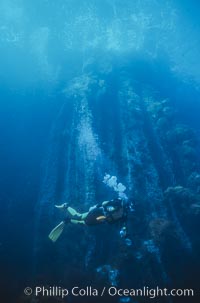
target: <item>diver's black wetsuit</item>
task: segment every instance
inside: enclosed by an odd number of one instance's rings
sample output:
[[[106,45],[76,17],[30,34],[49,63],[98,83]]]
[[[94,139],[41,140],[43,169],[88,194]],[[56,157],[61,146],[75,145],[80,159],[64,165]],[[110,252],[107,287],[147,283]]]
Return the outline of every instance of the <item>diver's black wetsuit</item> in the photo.
[[[118,198],[110,201],[104,202],[102,204],[98,205],[90,211],[88,213],[85,219],[84,220],[86,225],[95,225],[103,223],[103,222],[114,223],[118,221],[125,221],[127,217],[127,207],[122,199]]]

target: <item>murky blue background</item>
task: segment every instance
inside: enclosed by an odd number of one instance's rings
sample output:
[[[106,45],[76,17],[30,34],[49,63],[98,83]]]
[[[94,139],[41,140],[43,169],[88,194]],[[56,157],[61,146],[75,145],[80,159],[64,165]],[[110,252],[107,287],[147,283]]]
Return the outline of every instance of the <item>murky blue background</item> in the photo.
[[[200,121],[200,65],[199,61],[200,45],[200,5],[198,1],[180,0],[169,1],[147,0],[72,0],[46,0],[40,1],[0,0],[0,139],[0,278],[2,302],[32,302],[22,294],[24,287],[38,285],[59,285],[67,287],[92,285],[97,288],[103,285],[116,285],[120,287],[166,286],[170,288],[197,288],[199,279],[199,256],[200,249],[199,237],[200,193],[199,145]],[[115,197],[115,193],[107,189],[102,182],[105,173],[117,176],[119,181],[127,186],[126,193],[135,206],[135,211],[129,218],[129,230],[133,245],[127,248],[120,240],[118,226],[104,226],[92,229],[69,225],[55,246],[48,239],[48,233],[62,219],[62,215],[54,209],[54,204],[69,201],[71,205],[83,212],[97,202]],[[129,302],[146,302],[144,298],[128,298]],[[108,302],[124,302],[117,298],[107,298]],[[177,298],[172,301],[161,298],[156,302],[176,302]],[[67,302],[77,302],[73,297]],[[87,302],[94,302],[94,298],[89,298]]]

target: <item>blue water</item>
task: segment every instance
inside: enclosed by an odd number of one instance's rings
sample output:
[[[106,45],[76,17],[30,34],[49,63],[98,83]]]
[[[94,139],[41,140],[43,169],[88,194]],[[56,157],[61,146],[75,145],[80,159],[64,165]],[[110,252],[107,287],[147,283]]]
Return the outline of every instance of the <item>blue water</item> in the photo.
[[[1,132],[0,157],[0,302],[32,302],[33,297],[24,296],[24,287],[39,285],[47,286],[54,285],[71,288],[76,285],[83,287],[92,285],[97,288],[114,285],[120,288],[158,287],[179,288],[194,288],[195,298],[157,298],[157,302],[199,302],[198,294],[200,265],[198,258],[200,250],[199,236],[200,178],[199,138],[200,130],[200,65],[199,61],[200,45],[200,6],[198,1],[181,0],[133,0],[57,0],[30,1],[20,0],[0,0],[0,128]],[[135,207],[129,217],[128,226],[131,242],[120,240],[119,225],[95,227],[91,229],[78,226],[68,226],[59,240],[53,245],[48,238],[49,233],[63,218],[53,205],[69,201],[72,207],[84,212],[98,202],[116,197],[117,193],[102,182],[106,172],[126,186],[126,195]],[[147,302],[144,297],[132,298],[109,297],[87,298],[87,302]],[[40,298],[38,302],[86,302],[86,298],[76,298],[72,296],[61,301],[57,298]]]

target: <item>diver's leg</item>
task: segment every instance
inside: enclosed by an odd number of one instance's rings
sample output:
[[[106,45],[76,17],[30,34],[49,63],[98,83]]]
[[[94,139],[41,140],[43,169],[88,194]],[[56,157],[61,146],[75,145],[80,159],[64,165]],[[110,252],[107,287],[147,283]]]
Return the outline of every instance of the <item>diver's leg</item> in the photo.
[[[88,212],[83,213],[79,213],[74,209],[70,207],[68,207],[67,210],[72,217],[73,218],[77,217],[76,218],[75,220],[80,220],[78,219],[83,220],[84,220],[88,214]]]
[[[81,219],[82,214],[78,213],[76,210],[71,207],[68,207],[67,210],[69,214],[73,217],[78,217],[79,218],[80,217]]]
[[[87,217],[88,213],[89,212],[86,212],[82,214],[76,212],[75,210],[71,208],[70,211],[69,211],[72,216],[71,220],[70,221],[71,223],[76,224],[85,224],[85,218]]]
[[[72,219],[69,221],[73,224],[84,224],[85,226],[85,221],[83,220],[78,220]]]
[[[85,220],[85,219],[87,216],[89,212],[84,212],[86,213],[81,214],[81,220]]]
[[[55,207],[59,209],[64,210],[68,207],[68,203],[64,203],[60,205],[54,205]]]
[[[67,210],[70,215],[71,215],[70,222],[74,224],[85,224],[85,218],[87,217],[88,213],[89,212],[82,213],[82,214],[77,212],[76,210],[70,207],[68,207]]]
[[[83,213],[79,213],[73,208],[68,206],[67,203],[65,203],[61,205],[55,205],[55,207],[63,210],[66,210],[69,215],[70,215],[69,218],[71,220],[73,220],[73,222],[71,222],[76,224],[80,222],[82,224],[84,224],[84,221],[88,213],[89,212]]]

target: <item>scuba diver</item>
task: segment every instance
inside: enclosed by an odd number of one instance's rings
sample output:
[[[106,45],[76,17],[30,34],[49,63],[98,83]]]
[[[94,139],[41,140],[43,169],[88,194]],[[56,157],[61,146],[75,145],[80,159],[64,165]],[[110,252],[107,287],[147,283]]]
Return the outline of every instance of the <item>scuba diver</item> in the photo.
[[[69,203],[64,203],[61,205],[55,205],[55,207],[62,210],[67,211],[67,217],[50,232],[49,237],[52,242],[56,242],[59,237],[63,231],[64,227],[69,223],[76,224],[81,224],[90,226],[105,223],[114,224],[112,223],[120,222],[122,223],[122,227],[119,234],[123,237],[127,236],[126,229],[126,225],[128,210],[130,209],[130,205],[124,200],[119,198],[109,201],[105,201],[101,203],[94,206],[90,207],[89,211],[84,213],[79,213],[74,209],[67,204]]]

